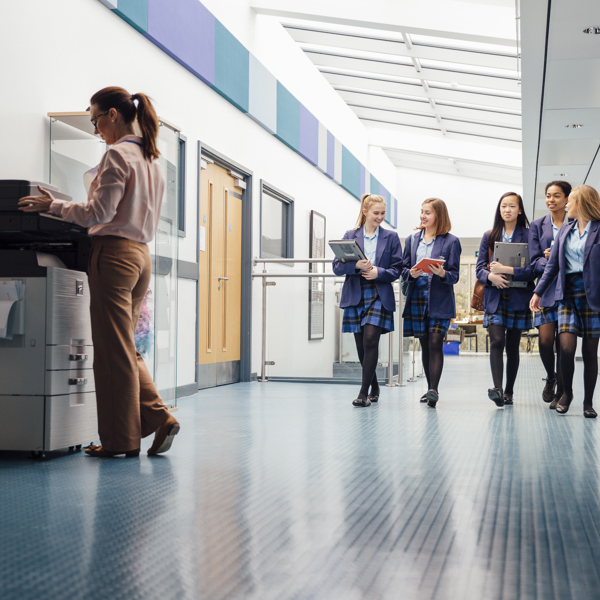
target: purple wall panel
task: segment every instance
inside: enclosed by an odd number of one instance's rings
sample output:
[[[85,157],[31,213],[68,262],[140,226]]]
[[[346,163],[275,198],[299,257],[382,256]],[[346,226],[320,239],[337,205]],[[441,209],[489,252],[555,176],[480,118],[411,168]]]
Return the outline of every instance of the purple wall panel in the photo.
[[[197,0],[179,0],[175,2],[168,0],[148,0],[148,30],[147,37],[183,66],[199,77],[206,83],[213,86],[215,77],[215,17]]]
[[[299,113],[300,124],[299,139],[299,154],[315,166],[318,166],[318,145],[319,123],[315,116],[300,102]]]
[[[335,163],[335,138],[331,132],[327,131],[327,170],[326,175],[333,179],[334,175]]]

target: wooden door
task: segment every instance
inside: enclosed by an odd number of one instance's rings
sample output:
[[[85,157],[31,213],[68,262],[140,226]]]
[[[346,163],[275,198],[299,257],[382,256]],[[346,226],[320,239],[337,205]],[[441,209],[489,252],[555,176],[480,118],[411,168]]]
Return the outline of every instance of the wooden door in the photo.
[[[211,387],[239,381],[241,322],[241,263],[242,233],[242,204],[241,189],[235,187],[235,180],[226,169],[214,163],[209,163],[207,169],[203,169],[201,174],[199,292],[199,319],[198,380],[199,388]]]

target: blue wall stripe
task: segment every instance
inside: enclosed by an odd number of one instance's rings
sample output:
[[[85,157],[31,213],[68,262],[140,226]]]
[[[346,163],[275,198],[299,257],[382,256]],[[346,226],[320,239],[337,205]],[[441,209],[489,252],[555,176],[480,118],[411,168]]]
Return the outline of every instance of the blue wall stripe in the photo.
[[[216,19],[215,26],[215,78],[214,89],[243,112],[247,113],[249,104],[249,51]]]

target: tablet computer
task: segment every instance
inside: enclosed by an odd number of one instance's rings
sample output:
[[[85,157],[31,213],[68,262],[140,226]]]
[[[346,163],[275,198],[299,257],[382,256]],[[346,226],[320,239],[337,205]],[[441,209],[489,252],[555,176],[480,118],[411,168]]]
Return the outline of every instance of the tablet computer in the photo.
[[[496,242],[495,244],[493,260],[500,263],[504,266],[522,268],[530,264],[528,243]],[[503,274],[509,282],[509,287],[519,287],[523,288],[527,287],[528,282],[524,281],[513,281],[513,275]]]
[[[345,262],[347,262],[362,260],[366,260],[366,256],[356,241],[357,240],[332,240],[328,242],[330,246],[337,258]]]

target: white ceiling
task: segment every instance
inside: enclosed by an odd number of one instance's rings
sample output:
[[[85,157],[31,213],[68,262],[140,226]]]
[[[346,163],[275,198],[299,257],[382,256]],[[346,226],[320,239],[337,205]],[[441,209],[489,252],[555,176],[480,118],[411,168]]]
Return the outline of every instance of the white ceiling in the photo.
[[[554,0],[550,3],[533,0],[537,7],[524,16],[522,23],[523,41],[530,34],[533,38],[541,23],[548,22],[547,34],[538,38],[537,47],[523,50],[523,71],[538,70],[544,75],[536,86],[524,86],[523,99],[524,105],[537,105],[540,123],[536,127],[534,122],[524,138],[524,162],[533,166],[525,171],[526,189],[535,190],[535,207],[537,215],[545,213],[544,192],[545,184],[553,179],[565,179],[574,186],[586,183],[595,187],[600,185],[600,167],[598,156],[600,141],[600,34],[587,34],[582,31],[589,27],[600,27],[600,0]],[[578,123],[580,128],[566,127]]]
[[[514,0],[424,0],[420,2],[397,0],[393,3],[373,0],[367,5],[347,0],[343,16],[337,3],[325,0],[319,3],[309,0],[285,3],[285,10],[277,9],[283,4],[268,0],[252,0],[251,4],[256,11],[276,17],[299,46],[369,130],[378,133],[370,136],[370,141],[379,138],[381,132],[393,132],[397,143],[386,137],[386,145],[380,145],[396,166],[443,172],[520,184],[522,179],[520,166],[495,149],[508,148],[521,154],[521,93]],[[430,152],[414,151],[401,140],[406,135],[422,135],[429,140]],[[457,149],[462,142],[472,145],[474,158],[466,159],[448,143],[435,144],[434,139],[454,141]],[[372,19],[361,26],[356,18],[361,12]]]

